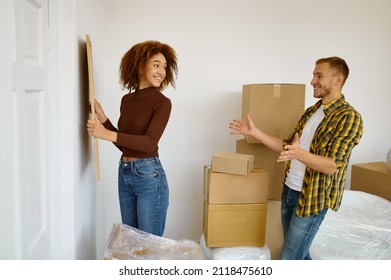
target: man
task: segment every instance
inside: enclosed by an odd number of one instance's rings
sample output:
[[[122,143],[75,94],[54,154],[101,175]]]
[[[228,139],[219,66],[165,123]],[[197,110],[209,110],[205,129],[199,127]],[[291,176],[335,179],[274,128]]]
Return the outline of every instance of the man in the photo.
[[[312,242],[329,208],[335,211],[339,209],[343,194],[347,168],[352,150],[359,142],[363,133],[363,124],[361,115],[346,101],[342,92],[342,88],[349,74],[349,69],[345,61],[338,57],[327,57],[316,61],[311,84],[314,90],[313,96],[320,99],[317,103],[306,109],[291,135],[285,140],[266,134],[256,127],[248,114],[246,121],[234,120],[230,123],[231,134],[240,134],[253,136],[269,148],[281,153],[276,161],[286,161],[285,180],[281,203],[281,213],[284,238],[284,244],[281,251],[280,259],[311,259],[309,251]]]

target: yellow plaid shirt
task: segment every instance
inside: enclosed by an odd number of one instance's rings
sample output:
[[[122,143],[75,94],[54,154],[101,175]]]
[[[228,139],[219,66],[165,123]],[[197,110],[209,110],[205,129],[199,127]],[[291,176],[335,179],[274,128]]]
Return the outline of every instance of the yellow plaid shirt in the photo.
[[[343,93],[340,97],[324,107],[324,111],[325,117],[317,129],[310,146],[310,152],[314,154],[331,158],[337,165],[337,170],[333,175],[329,175],[319,172],[307,167],[305,173],[301,192],[296,213],[300,217],[307,217],[318,213],[326,208],[337,211],[339,209],[343,194],[348,164],[352,150],[359,142],[363,133],[363,123],[361,115],[347,102],[346,102]],[[321,105],[321,100],[305,110],[295,129],[289,137],[283,141],[285,145],[291,143],[295,133],[298,133],[300,138],[304,127],[308,120]],[[285,169],[285,179],[290,166],[290,161],[287,161]]]

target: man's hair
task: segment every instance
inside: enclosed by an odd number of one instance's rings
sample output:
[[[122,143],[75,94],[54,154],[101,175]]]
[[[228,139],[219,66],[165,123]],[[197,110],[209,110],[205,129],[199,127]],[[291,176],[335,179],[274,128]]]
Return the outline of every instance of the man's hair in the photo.
[[[317,60],[315,64],[317,65],[323,63],[328,63],[330,67],[331,68],[335,70],[336,70],[337,74],[341,74],[344,78],[341,87],[344,85],[349,75],[349,68],[347,64],[344,59],[341,58],[336,56],[331,57],[323,58]]]
[[[140,79],[141,73],[149,59],[153,56],[159,53],[162,53],[166,59],[167,63],[166,70],[166,76],[160,85],[159,90],[162,90],[170,84],[175,88],[175,79],[178,73],[177,62],[177,57],[173,48],[166,44],[161,43],[157,41],[145,41],[137,44],[132,47],[126,52],[122,58],[119,69],[120,77],[120,82],[123,87],[129,90],[136,90],[140,84]]]

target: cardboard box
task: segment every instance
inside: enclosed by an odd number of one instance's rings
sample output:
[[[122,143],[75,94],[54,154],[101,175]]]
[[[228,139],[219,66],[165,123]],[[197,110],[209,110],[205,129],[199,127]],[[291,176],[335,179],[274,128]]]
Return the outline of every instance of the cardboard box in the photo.
[[[270,251],[272,260],[277,260],[280,258],[280,254],[284,241],[284,239],[281,218],[281,201],[269,200],[267,203],[267,216],[266,231],[266,235],[265,242]]]
[[[211,164],[212,172],[218,172],[230,174],[243,175],[248,175],[253,169],[254,156],[252,155],[236,153],[226,152],[220,152],[213,155]]]
[[[242,98],[242,117],[245,121],[247,117],[247,113],[249,113],[256,126],[265,133],[281,138],[286,138],[292,133],[294,128],[305,110],[305,84],[249,84],[247,85],[243,85]],[[258,143],[260,142],[253,137],[245,136],[248,143]]]
[[[283,190],[285,162],[277,162],[278,153],[268,148],[262,144],[249,144],[245,139],[241,139],[236,141],[236,152],[239,153],[250,154],[254,155],[254,164],[260,166],[266,170],[269,174],[269,183],[268,198],[272,200],[281,200],[282,190]]]
[[[235,247],[242,246],[249,247],[253,246],[257,247],[261,247],[265,245],[266,214],[267,214],[267,204],[239,204],[217,205],[211,205],[204,201],[204,223],[203,228],[207,247]]]
[[[269,174],[265,169],[258,167],[254,167],[254,170],[248,175],[235,175],[223,173],[212,172],[210,166],[204,166],[204,196],[209,204],[228,204],[251,203],[267,203],[268,198],[269,178]]]
[[[371,163],[356,164],[352,165],[351,179],[351,183],[350,190],[356,190],[361,191],[373,194],[382,197],[391,201],[391,170],[386,162],[369,162]]]

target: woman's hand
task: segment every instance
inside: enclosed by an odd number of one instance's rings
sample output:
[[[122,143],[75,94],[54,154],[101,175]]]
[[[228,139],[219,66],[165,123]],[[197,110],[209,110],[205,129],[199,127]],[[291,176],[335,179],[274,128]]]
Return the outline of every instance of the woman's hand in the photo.
[[[87,130],[89,135],[100,139],[107,140],[112,142],[116,142],[117,140],[117,133],[109,130],[104,127],[98,120],[94,120],[90,119],[87,123]]]
[[[107,116],[106,116],[100,103],[95,99],[94,102],[94,104],[96,116],[100,123],[102,123],[106,122],[107,118]]]

